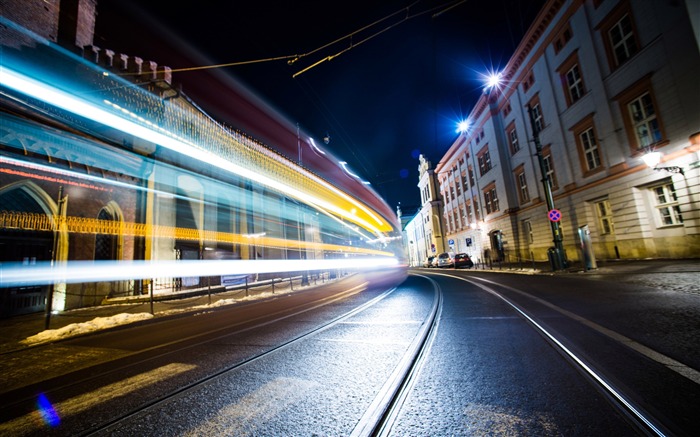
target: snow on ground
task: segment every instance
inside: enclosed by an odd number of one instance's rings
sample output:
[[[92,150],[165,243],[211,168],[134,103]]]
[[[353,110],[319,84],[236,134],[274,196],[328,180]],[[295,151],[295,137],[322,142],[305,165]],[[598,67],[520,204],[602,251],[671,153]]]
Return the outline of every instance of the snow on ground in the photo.
[[[275,293],[267,292],[240,298],[221,299],[208,304],[195,306],[185,309],[173,310],[158,312],[154,315],[150,313],[122,313],[107,317],[97,317],[90,321],[70,324],[61,328],[45,330],[27,338],[20,342],[26,346],[59,340],[100,330],[111,328],[120,325],[124,325],[159,316],[194,310],[204,310],[237,303],[244,301],[248,301],[275,296],[292,292],[292,290],[286,291],[277,290]]]
[[[151,318],[155,316],[149,313],[136,313],[134,314],[122,313],[114,316],[106,317],[98,317],[88,322],[74,323],[61,328],[46,330],[29,337],[22,341],[23,344],[27,345],[52,341],[100,330]]]

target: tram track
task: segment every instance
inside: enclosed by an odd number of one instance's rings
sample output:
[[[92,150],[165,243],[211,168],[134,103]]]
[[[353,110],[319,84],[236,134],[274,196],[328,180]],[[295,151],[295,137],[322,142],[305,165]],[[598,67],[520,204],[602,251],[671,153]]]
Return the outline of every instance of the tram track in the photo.
[[[637,402],[621,388],[617,387],[610,377],[601,369],[567,345],[568,341],[557,332],[544,324],[522,305],[518,304],[496,288],[501,288],[517,294],[557,312],[575,322],[601,332],[612,340],[638,351],[641,346],[635,348],[633,342],[598,326],[594,323],[516,288],[479,277],[467,277],[455,275],[438,274],[463,281],[474,285],[485,292],[504,302],[521,317],[559,353],[572,366],[592,385],[609,400],[610,404],[614,406],[642,435],[651,436],[667,436],[675,435],[641,404]],[[690,379],[695,375],[695,370],[689,369],[686,373],[691,372]]]

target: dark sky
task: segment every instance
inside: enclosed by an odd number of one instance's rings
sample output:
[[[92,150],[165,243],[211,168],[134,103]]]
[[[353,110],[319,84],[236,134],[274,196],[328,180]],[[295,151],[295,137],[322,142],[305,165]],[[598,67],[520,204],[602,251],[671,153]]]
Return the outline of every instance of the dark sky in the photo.
[[[327,133],[331,142],[324,147],[372,185],[394,210],[399,201],[406,212],[421,203],[417,183],[418,154],[424,154],[435,165],[456,138],[455,124],[470,111],[482,91],[481,74],[504,66],[546,0],[452,0],[240,1],[205,0],[176,2],[166,1],[99,0],[95,40],[97,46],[138,56],[175,69],[250,61],[260,62],[219,68],[217,73],[232,76],[293,124],[320,143]],[[196,91],[204,81],[194,72],[175,72],[172,80],[208,112],[219,115],[215,108],[232,103]],[[340,54],[296,76],[292,76],[323,58]],[[291,65],[284,59],[268,59],[307,54]],[[222,120],[233,126],[241,121]],[[185,58],[175,53],[189,53]]]

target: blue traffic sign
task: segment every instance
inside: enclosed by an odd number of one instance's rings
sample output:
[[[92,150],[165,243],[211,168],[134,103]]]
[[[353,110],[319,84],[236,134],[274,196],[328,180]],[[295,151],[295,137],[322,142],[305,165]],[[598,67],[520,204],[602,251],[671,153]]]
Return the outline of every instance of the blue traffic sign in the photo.
[[[562,215],[560,211],[556,209],[553,209],[549,211],[548,216],[550,221],[555,222],[559,222],[561,219]]]

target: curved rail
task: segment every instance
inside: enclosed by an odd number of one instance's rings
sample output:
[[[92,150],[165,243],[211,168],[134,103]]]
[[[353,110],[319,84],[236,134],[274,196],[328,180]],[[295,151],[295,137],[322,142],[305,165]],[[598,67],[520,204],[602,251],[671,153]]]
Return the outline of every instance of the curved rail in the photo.
[[[556,335],[541,324],[521,307],[493,288],[483,283],[496,285],[520,293],[519,290],[481,278],[477,280],[457,276],[447,275],[472,284],[506,303],[530,324],[539,334],[565,357],[567,361],[583,374],[587,376],[587,380],[591,383],[610,400],[612,404],[638,428],[644,435],[663,436],[669,435],[669,431],[641,406],[632,401],[623,391],[613,385],[606,377],[583,358],[577,355],[560,340]]]

